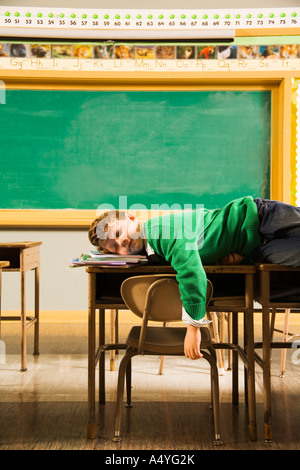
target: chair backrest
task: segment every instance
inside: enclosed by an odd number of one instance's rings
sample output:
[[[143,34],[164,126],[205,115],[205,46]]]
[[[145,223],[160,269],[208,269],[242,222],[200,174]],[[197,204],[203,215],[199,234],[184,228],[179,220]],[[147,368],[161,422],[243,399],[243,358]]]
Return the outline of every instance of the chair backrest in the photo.
[[[154,316],[157,317],[157,313],[158,306],[161,313],[162,313],[167,305],[166,299],[171,300],[172,306],[172,315],[175,321],[181,318],[182,303],[180,299],[178,284],[176,280],[176,274],[171,274],[169,275],[163,274],[130,277],[123,282],[121,286],[121,294],[124,301],[128,308],[136,315],[142,319],[146,310],[148,314],[148,318],[152,320],[151,307],[149,311],[149,301],[153,299],[153,293],[158,292],[158,298],[154,303]],[[162,297],[163,287],[165,284],[165,292],[164,297]],[[169,279],[172,283],[166,284]],[[159,319],[159,321],[171,321],[162,319],[164,320]],[[161,281],[162,283],[156,284],[157,281]],[[171,311],[168,307],[167,312]],[[163,302],[159,304],[162,299]]]
[[[176,280],[176,275],[163,275],[154,275],[136,276],[126,279],[121,286],[121,294],[124,301],[127,306],[133,313],[142,318],[153,321],[168,322],[180,321],[182,318],[182,304],[178,284]],[[208,279],[207,286],[207,293],[206,297],[208,303],[212,296],[213,292],[213,288],[211,283]]]

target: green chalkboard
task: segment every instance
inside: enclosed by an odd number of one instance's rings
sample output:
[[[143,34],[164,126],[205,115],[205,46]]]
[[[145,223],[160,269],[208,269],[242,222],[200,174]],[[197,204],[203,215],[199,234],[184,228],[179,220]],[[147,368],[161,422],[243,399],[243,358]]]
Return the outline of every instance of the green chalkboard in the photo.
[[[179,206],[202,204],[212,208],[220,206],[234,198],[246,195],[269,197],[270,185],[270,141],[271,97],[269,91],[84,91],[6,90],[6,104],[0,105],[1,140],[0,147],[0,207],[7,209],[94,209],[103,204],[119,207],[119,196],[126,196],[128,207],[136,204],[150,208],[156,205]]]

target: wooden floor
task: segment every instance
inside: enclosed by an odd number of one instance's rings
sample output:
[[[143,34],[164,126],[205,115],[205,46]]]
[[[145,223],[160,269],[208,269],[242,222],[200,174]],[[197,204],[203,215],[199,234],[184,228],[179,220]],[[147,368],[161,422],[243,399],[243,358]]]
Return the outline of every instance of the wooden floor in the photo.
[[[133,364],[133,409],[123,409],[123,440],[118,444],[112,441],[115,406],[117,372],[109,370],[109,361],[107,361],[107,403],[97,407],[98,434],[95,440],[86,440],[87,396],[87,326],[83,324],[40,324],[41,341],[40,356],[32,357],[33,345],[32,331],[28,330],[28,371],[22,374],[19,369],[20,365],[18,325],[6,322],[2,326],[2,338],[6,346],[6,364],[0,364],[0,450],[90,450],[209,450],[214,449],[212,413],[209,405],[210,395],[210,385],[209,368],[204,360],[194,362],[184,358],[166,358],[164,376],[157,375],[159,362],[157,358],[135,357]],[[236,409],[231,406],[231,372],[226,370],[220,378],[220,390],[223,449],[264,450],[300,449],[300,402],[299,398],[300,366],[292,363],[291,356],[295,350],[288,350],[286,379],[279,378],[280,350],[274,350],[272,358],[273,410],[273,443],[265,444],[263,437],[262,375],[260,369],[256,367],[258,439],[255,443],[248,440],[247,415],[243,401],[243,368],[240,364],[240,405]],[[120,337],[126,336],[129,326],[122,325]],[[260,333],[259,324],[256,328],[257,339]],[[120,359],[121,355],[116,359],[116,370]]]

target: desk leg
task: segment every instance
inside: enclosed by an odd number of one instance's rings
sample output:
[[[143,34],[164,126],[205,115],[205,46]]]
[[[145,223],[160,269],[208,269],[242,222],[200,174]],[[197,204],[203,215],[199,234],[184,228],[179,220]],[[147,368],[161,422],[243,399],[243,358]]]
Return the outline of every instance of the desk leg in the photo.
[[[2,306],[1,302],[2,298],[1,300],[2,286],[2,269],[0,269],[0,341],[1,339],[1,304]]]
[[[237,406],[239,405],[239,401],[238,380],[238,353],[235,349],[232,352],[232,405]],[[236,312],[232,312],[232,344],[238,344],[238,313]]]
[[[117,339],[116,334],[117,334],[116,330],[116,326],[118,310],[116,309],[111,309],[110,312],[110,343],[117,343]],[[110,371],[114,371],[115,369],[115,350],[111,350],[110,353]],[[101,343],[99,344],[103,344],[105,343]]]
[[[103,352],[100,357],[99,360],[99,403],[105,404],[105,352]],[[104,346],[105,342],[105,309],[99,309],[99,344]]]
[[[249,432],[251,440],[257,440],[256,410],[255,380],[255,371],[254,348],[254,327],[253,304],[253,277],[251,273],[250,275],[246,275],[246,308],[247,306],[246,315],[246,329],[245,333],[246,339],[247,361],[247,392],[248,404],[249,426]]]
[[[263,348],[263,385],[264,407],[264,438],[269,443],[272,439],[272,421],[271,398],[271,381],[270,358],[271,354],[270,341],[270,310],[268,306],[269,292],[269,272],[261,271],[261,284],[262,306],[262,326]]]
[[[39,355],[39,266],[35,268],[35,317],[36,321],[34,325],[34,355]]]
[[[27,370],[26,363],[26,299],[25,301],[26,293],[25,272],[21,270],[21,371],[23,372]]]
[[[244,386],[245,404],[247,408],[248,406],[248,366],[247,368],[245,364],[244,369]],[[246,353],[247,354],[248,331],[248,323],[247,325],[248,318],[247,311],[245,311],[244,314],[244,350]]]
[[[95,349],[96,345],[95,324],[95,307],[94,303],[95,293],[95,274],[89,272],[88,277],[88,294],[89,298],[88,303],[88,413],[87,436],[88,439],[95,439],[95,368]]]

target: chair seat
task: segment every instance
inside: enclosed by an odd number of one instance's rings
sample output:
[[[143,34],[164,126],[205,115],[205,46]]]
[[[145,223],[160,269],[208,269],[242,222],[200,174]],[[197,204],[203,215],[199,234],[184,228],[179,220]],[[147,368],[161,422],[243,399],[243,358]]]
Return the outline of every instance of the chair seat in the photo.
[[[180,355],[184,354],[184,340],[186,332],[186,328],[178,327],[148,327],[146,331],[146,336],[144,344],[144,354],[151,353],[157,353],[163,355]],[[138,326],[134,326],[127,337],[126,344],[130,347],[137,349],[138,345],[141,327]],[[201,327],[201,349],[206,349],[212,345],[210,333],[207,327]]]

